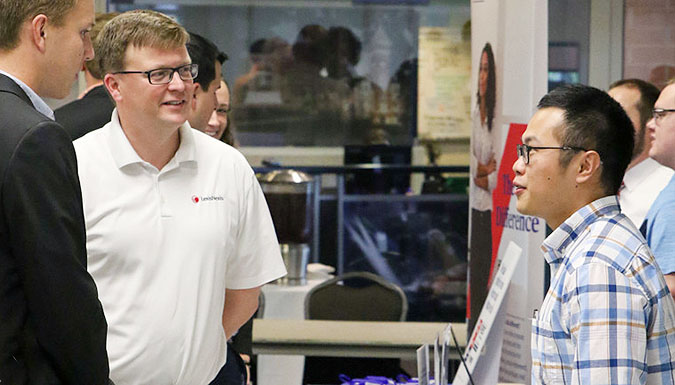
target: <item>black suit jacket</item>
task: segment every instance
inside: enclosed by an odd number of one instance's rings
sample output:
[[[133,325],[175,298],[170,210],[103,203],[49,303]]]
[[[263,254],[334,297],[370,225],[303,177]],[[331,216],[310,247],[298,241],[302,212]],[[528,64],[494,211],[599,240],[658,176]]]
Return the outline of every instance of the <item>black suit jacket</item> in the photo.
[[[111,119],[111,114],[114,108],[114,105],[103,85],[101,85],[92,89],[80,99],[67,104],[55,110],[55,118],[65,129],[74,141],[82,136],[107,124]]]
[[[0,384],[16,385],[33,384],[45,385],[64,384],[96,385],[108,383],[108,361],[105,348],[107,327],[95,284],[86,269],[85,227],[75,153],[70,138],[61,126],[38,112],[22,89],[8,77],[0,74]]]

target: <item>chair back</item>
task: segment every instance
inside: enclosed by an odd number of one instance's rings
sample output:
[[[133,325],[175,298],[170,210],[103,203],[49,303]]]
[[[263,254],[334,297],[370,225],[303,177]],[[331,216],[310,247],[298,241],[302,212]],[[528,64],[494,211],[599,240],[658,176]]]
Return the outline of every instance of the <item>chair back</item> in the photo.
[[[405,321],[408,309],[408,303],[406,295],[400,287],[374,274],[367,272],[351,272],[331,279],[320,284],[311,289],[305,299],[305,318],[313,320],[377,321]]]

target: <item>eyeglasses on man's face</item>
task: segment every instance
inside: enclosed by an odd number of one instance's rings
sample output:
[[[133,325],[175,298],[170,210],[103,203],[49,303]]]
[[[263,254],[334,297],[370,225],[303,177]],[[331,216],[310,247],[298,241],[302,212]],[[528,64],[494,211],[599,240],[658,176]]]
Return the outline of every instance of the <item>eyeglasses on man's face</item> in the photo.
[[[525,164],[529,164],[530,158],[530,151],[533,150],[552,149],[568,151],[588,151],[588,150],[580,147],[568,146],[531,146],[524,144],[517,144],[517,152],[518,156]]]
[[[667,114],[671,112],[675,112],[675,109],[671,109],[655,108],[652,112],[653,117],[655,122],[657,122],[664,118]]]
[[[173,68],[160,68],[147,71],[121,71],[113,72],[113,74],[146,74],[149,83],[153,85],[161,85],[171,83],[174,73],[178,73],[181,80],[186,81],[191,81],[197,77],[198,73],[198,64],[188,64]]]

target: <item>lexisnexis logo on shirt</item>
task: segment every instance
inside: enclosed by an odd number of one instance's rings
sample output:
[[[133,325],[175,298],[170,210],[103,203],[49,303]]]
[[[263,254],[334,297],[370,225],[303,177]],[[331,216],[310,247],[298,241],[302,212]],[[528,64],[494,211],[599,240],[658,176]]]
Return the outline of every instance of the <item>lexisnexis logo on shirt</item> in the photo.
[[[223,201],[225,197],[212,195],[210,196],[201,196],[193,195],[191,199],[193,203],[197,204],[201,202],[218,201]]]

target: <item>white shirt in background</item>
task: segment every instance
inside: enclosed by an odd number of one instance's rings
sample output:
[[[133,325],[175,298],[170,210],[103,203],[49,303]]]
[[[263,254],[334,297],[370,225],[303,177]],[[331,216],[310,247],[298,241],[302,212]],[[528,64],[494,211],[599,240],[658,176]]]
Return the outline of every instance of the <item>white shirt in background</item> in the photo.
[[[639,229],[649,209],[659,194],[668,183],[673,175],[673,170],[667,167],[661,165],[653,159],[648,158],[626,171],[623,181],[624,185],[619,194],[619,201],[622,213],[632,220],[637,228]]]

